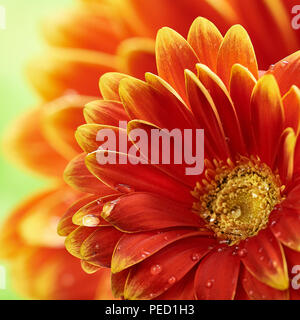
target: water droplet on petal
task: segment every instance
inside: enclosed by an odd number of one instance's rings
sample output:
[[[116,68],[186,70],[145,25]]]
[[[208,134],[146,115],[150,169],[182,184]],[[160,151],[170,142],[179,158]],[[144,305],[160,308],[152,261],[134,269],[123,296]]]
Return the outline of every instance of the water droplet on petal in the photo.
[[[109,216],[117,203],[120,200],[118,199],[108,202],[103,206],[102,213],[103,218],[105,218],[109,217]]]
[[[200,260],[200,256],[199,253],[193,253],[191,257],[192,261],[196,261]]]
[[[213,281],[209,280],[206,282],[206,287],[208,288],[212,288],[213,284]]]
[[[169,284],[172,285],[176,282],[176,278],[173,276],[171,276],[168,281]]]
[[[161,266],[159,264],[155,264],[157,265],[152,266],[150,271],[152,275],[156,275],[160,273],[162,270]]]
[[[247,250],[244,248],[239,250],[238,249],[238,253],[239,257],[243,258],[246,257],[247,253]]]
[[[127,193],[134,192],[134,189],[128,185],[124,184],[117,184],[119,185],[115,186],[115,189],[120,192],[123,193]]]
[[[88,227],[95,227],[100,224],[100,219],[96,216],[92,215],[87,215],[82,218],[82,225]]]

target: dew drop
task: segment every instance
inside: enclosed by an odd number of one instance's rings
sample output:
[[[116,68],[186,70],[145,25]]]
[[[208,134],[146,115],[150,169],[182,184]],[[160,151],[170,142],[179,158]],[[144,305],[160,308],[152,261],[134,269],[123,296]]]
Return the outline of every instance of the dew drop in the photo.
[[[107,203],[103,206],[102,213],[104,218],[110,217],[109,216],[117,203],[120,200],[118,199],[111,201]]]
[[[244,247],[243,249],[239,249],[238,252],[239,257],[243,258],[246,257],[247,253],[247,251]]]
[[[157,265],[152,266],[150,271],[152,275],[156,275],[160,273],[162,270],[161,266],[159,264],[155,264]]]
[[[171,285],[172,285],[176,282],[176,278],[173,276],[172,276],[168,279],[168,283]]]
[[[119,184],[115,186],[115,189],[120,192],[123,193],[127,193],[134,192],[134,189],[128,185],[124,184]]]
[[[199,253],[193,253],[191,257],[192,261],[199,261],[200,260],[200,256]]]
[[[88,227],[97,227],[95,226],[99,225],[100,221],[98,217],[93,215],[87,215],[82,218],[82,225]]]
[[[213,281],[209,280],[206,282],[206,287],[208,288],[212,288],[213,284]]]

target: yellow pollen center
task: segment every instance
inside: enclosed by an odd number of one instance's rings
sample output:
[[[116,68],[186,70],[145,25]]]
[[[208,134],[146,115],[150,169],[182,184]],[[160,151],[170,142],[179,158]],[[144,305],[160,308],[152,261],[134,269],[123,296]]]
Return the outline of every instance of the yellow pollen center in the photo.
[[[203,179],[202,184],[197,183],[193,194],[198,200],[193,206],[197,213],[206,221],[209,228],[214,231],[217,237],[225,241],[230,245],[236,244],[245,239],[254,236],[262,229],[266,228],[269,216],[274,207],[281,202],[281,194],[280,181],[278,176],[273,174],[267,165],[256,162],[249,161],[246,163],[239,163],[235,166],[229,165],[218,165],[215,171],[214,178],[209,181]]]

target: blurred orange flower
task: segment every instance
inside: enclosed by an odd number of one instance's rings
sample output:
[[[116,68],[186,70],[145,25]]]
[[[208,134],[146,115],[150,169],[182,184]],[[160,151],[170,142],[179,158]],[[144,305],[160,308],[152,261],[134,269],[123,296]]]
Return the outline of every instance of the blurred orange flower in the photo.
[[[94,185],[84,178],[87,168],[96,177],[112,189],[111,194],[97,199],[85,199],[82,209],[70,210],[59,223],[59,233],[66,236],[66,247],[70,253],[95,267],[111,267],[114,296],[132,299],[300,299],[299,292],[290,285],[292,267],[300,263],[299,167],[300,91],[300,50],[277,63],[260,78],[255,52],[247,32],[239,25],[232,26],[223,38],[218,29],[209,21],[199,17],[192,25],[186,40],[171,28],[162,28],[158,33],[156,43],[156,56],[158,76],[147,72],[144,81],[119,73],[107,73],[100,78],[101,95],[104,99],[88,104],[84,113],[88,123],[77,128],[76,138],[84,153],[71,161],[65,172],[66,181],[75,188],[92,190]],[[118,120],[128,121],[127,132],[137,128],[149,131],[156,128],[168,129],[205,128],[205,171],[201,176],[186,175],[184,165],[139,164],[98,164],[98,154],[119,154],[117,148],[106,151],[97,149],[103,144],[95,138],[100,129],[112,128],[118,136],[125,133],[115,125]],[[109,112],[113,121],[105,122],[102,110]],[[178,146],[174,143],[172,153]],[[122,107],[125,113],[120,118]]]
[[[193,0],[189,1],[177,0],[162,0],[155,3],[139,0],[81,0],[76,7],[46,21],[43,25],[44,36],[50,47],[46,53],[32,60],[27,69],[28,78],[41,98],[41,106],[28,112],[12,125],[6,143],[6,149],[12,161],[16,162],[33,171],[55,180],[55,187],[48,190],[51,204],[55,210],[47,210],[41,215],[34,209],[44,202],[40,198],[44,193],[37,194],[20,206],[11,216],[5,225],[1,236],[8,250],[11,246],[14,250],[14,255],[1,254],[11,260],[17,260],[14,275],[18,287],[28,288],[26,296],[54,299],[61,297],[53,291],[60,287],[33,293],[32,271],[34,266],[31,262],[40,259],[48,249],[57,250],[68,261],[75,261],[63,251],[61,242],[54,237],[54,228],[51,232],[51,237],[46,241],[39,238],[37,234],[50,234],[48,222],[53,216],[59,218],[67,205],[83,196],[65,185],[60,177],[68,161],[81,152],[75,141],[73,134],[77,127],[84,122],[82,111],[84,105],[98,96],[98,78],[106,72],[116,71],[127,73],[142,79],[145,72],[156,72],[154,36],[160,27],[168,25],[186,36],[191,21],[199,15],[205,16],[217,24],[222,33],[233,23],[241,23],[246,26],[254,42],[258,55],[259,66],[264,69],[273,62],[295,51],[299,47],[300,35],[290,27],[291,9],[297,1],[265,1],[255,0],[241,5],[240,1],[222,0],[216,5],[214,1],[206,0]],[[112,192],[87,171],[79,179],[89,184],[80,191],[94,193],[96,186],[98,197]],[[117,106],[102,107],[99,123],[112,123],[116,114],[121,119],[126,113]],[[72,286],[71,290],[61,290],[63,299],[76,298],[76,291]],[[26,225],[26,232],[15,223],[10,222],[16,218]],[[90,291],[84,295],[84,289],[80,298],[100,297]],[[94,117],[94,107],[90,105],[86,112],[86,118],[92,121],[89,117],[90,109]],[[87,282],[87,286],[101,275],[97,273]],[[74,286],[83,287],[76,274]],[[79,270],[72,267],[67,270],[78,274]],[[18,272],[22,267],[22,263],[26,264],[21,276]],[[20,241],[15,247],[15,237]],[[53,277],[58,277],[58,273],[52,272]],[[23,208],[30,205],[30,211]],[[86,271],[93,272],[85,265]],[[268,35],[276,33],[276,38]],[[37,277],[36,282],[38,287],[40,282]],[[93,189],[89,190],[89,185],[93,185]],[[28,276],[24,274],[24,270],[28,271]],[[14,259],[19,255],[24,258]],[[18,212],[24,213],[20,218]],[[56,262],[52,259],[51,264]]]

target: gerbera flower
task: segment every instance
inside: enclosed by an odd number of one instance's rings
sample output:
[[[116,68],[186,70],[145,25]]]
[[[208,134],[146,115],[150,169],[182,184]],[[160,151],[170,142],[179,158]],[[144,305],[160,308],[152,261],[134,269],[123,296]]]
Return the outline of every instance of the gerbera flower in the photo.
[[[278,62],[260,78],[255,53],[247,32],[239,25],[232,26],[224,37],[212,23],[203,18],[197,18],[192,25],[186,40],[172,29],[164,28],[157,33],[156,54],[158,76],[147,72],[144,81],[119,73],[108,73],[100,78],[101,95],[105,99],[88,104],[84,111],[88,124],[79,127],[76,133],[77,141],[85,153],[72,160],[65,171],[66,182],[77,188],[88,188],[94,195],[99,193],[86,178],[86,168],[112,190],[110,195],[86,201],[81,209],[70,210],[59,223],[59,234],[67,235],[66,246],[69,252],[92,267],[111,267],[113,291],[116,297],[131,299],[300,299],[299,292],[290,286],[292,267],[300,263],[299,244],[300,222],[298,194],[299,186],[299,145],[298,141],[300,104],[299,85],[300,51],[295,53]],[[117,148],[108,151],[97,149],[101,144],[96,138],[100,129],[109,128],[122,135],[124,130],[114,127],[119,120],[128,121],[128,135],[135,128],[145,129],[205,128],[205,170],[201,176],[187,176],[182,165],[120,164],[98,164],[98,155],[120,154]]]
[[[41,104],[52,100],[52,102],[29,112],[18,120],[16,125],[12,125],[11,135],[6,144],[6,150],[13,162],[17,162],[33,172],[41,174],[57,181],[55,197],[50,197],[54,207],[58,208],[56,212],[52,211],[53,215],[58,217],[63,210],[61,206],[67,194],[72,193],[63,183],[60,178],[67,161],[80,152],[73,140],[72,131],[83,122],[82,107],[87,101],[95,99],[90,96],[98,95],[97,82],[100,75],[108,71],[118,71],[128,73],[141,79],[146,71],[156,73],[154,46],[154,38],[159,27],[168,25],[185,35],[192,20],[200,14],[215,22],[223,33],[233,23],[243,22],[248,28],[257,48],[261,65],[266,66],[280,58],[296,50],[299,45],[299,33],[291,29],[290,23],[293,1],[272,1],[272,8],[269,1],[254,0],[241,7],[239,1],[218,1],[217,7],[213,1],[205,0],[201,1],[161,0],[154,5],[144,1],[134,0],[82,0],[79,6],[54,17],[44,23],[44,35],[51,48],[41,58],[35,59],[28,67],[28,77],[42,100]],[[275,40],[265,36],[265,29],[278,34]],[[108,124],[113,118],[109,112],[100,118]],[[37,227],[34,223],[31,231],[26,233],[33,236],[37,229],[43,230],[42,226]],[[8,247],[14,244],[12,237],[6,237],[4,243]],[[4,226],[19,234],[19,230],[12,230],[17,225],[9,223]],[[268,45],[276,42],[277,50],[270,50]],[[21,274],[19,284],[31,278],[26,277]],[[27,238],[20,235],[20,242],[28,243]],[[52,244],[43,242],[42,248],[52,247]],[[87,172],[88,180],[96,183],[94,178]],[[25,270],[30,270],[30,258],[27,262]],[[18,253],[22,252],[24,246],[18,245]],[[98,196],[104,187],[98,185]],[[51,292],[48,293],[41,296],[51,298]],[[75,192],[72,199],[82,196]],[[39,195],[35,195],[32,199],[38,199]],[[30,287],[31,279],[25,287]],[[67,291],[63,297],[68,298]],[[63,95],[63,99],[55,100]],[[85,187],[83,191],[91,191]],[[33,206],[37,203],[29,201]],[[73,294],[74,290],[70,290],[69,294]],[[59,191],[67,190],[65,194]],[[44,216],[46,222],[49,216]],[[108,194],[105,189],[103,195]],[[53,192],[52,188],[47,192]]]
[[[42,190],[27,199],[10,214],[1,228],[0,237],[1,246],[0,257],[10,262],[13,286],[22,297],[37,299],[112,299],[108,270],[103,270],[95,275],[88,275],[82,270],[78,261],[65,250],[62,238],[58,236],[56,231],[58,221],[68,208],[77,200],[81,198],[84,194],[73,190],[62,181],[61,175],[68,161],[79,151],[73,133],[76,128],[83,120],[83,116],[75,118],[76,109],[82,110],[82,105],[91,99],[87,97],[71,96],[61,98],[41,108],[32,110],[26,114],[12,126],[5,145],[6,152],[16,161],[35,172],[53,178],[47,190]],[[57,130],[62,125],[64,130],[57,139]],[[72,113],[72,121],[67,120]],[[107,188],[103,185],[104,193]]]
[[[198,16],[203,16],[214,22],[223,34],[231,25],[241,23],[248,31],[256,49],[260,67],[266,69],[274,62],[298,50],[300,43],[299,31],[293,29],[291,23],[293,17],[292,8],[297,4],[297,0],[253,0],[246,3],[236,0],[222,0],[217,2],[209,0],[161,0],[154,3],[141,0],[95,0],[91,1],[81,0],[78,6],[54,16],[43,23],[43,34],[52,48],[40,56],[33,58],[27,69],[27,74],[31,83],[42,98],[50,100],[73,90],[79,94],[93,96],[98,94],[97,82],[100,75],[106,72],[116,71],[132,75],[142,79],[146,71],[156,73],[155,62],[154,39],[159,28],[169,26],[186,37],[191,22]],[[270,34],[277,34],[271,38]]]

